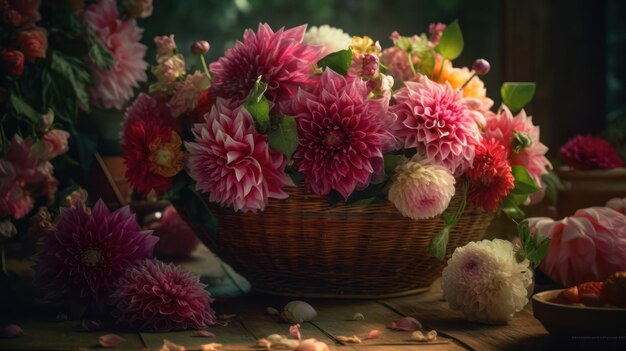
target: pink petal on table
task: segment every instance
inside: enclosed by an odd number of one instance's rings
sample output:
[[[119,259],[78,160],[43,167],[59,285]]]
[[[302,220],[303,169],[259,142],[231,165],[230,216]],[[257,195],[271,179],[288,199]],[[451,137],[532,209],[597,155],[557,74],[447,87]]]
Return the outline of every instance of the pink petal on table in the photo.
[[[350,343],[361,344],[362,342],[362,340],[355,335],[351,336],[353,337],[339,336],[336,337],[337,341],[344,343]]]
[[[218,350],[222,345],[223,344],[215,343],[208,343],[210,344],[206,344],[200,345],[200,350],[203,351],[218,351]]]
[[[100,346],[107,348],[111,347],[115,347],[119,345],[125,341],[125,339],[115,334],[107,334],[99,337],[99,342]]]
[[[186,351],[186,350],[185,346],[176,344],[166,339],[163,339],[163,345],[159,351]]]
[[[296,325],[291,325],[289,328],[289,333],[292,338],[296,339],[301,340],[301,334],[299,329],[300,325],[301,324],[294,324]]]
[[[196,332],[195,336],[198,337],[204,337],[211,338],[215,337],[215,334],[209,331],[205,330],[200,330]]]
[[[405,331],[413,331],[419,330],[423,329],[421,323],[414,318],[412,317],[404,317],[392,323],[391,322],[390,328],[394,330]]]
[[[363,338],[363,340],[376,339],[380,337],[381,336],[381,332],[379,330],[373,329]]]
[[[9,325],[4,328],[2,337],[7,338],[16,338],[23,334],[25,334],[24,333],[23,329],[19,326],[15,324],[10,324],[12,325]]]
[[[271,346],[272,344],[269,340],[265,339],[260,339],[258,340],[257,341],[256,346],[263,347],[267,349],[268,351],[271,350]]]
[[[322,342],[315,339],[307,339],[303,341],[299,344],[299,346],[293,351],[329,351],[328,345]]]

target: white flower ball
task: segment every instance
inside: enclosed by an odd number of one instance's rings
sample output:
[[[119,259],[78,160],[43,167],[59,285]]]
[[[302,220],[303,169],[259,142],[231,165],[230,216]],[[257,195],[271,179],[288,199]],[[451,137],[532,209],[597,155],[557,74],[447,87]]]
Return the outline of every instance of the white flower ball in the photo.
[[[352,42],[352,38],[341,29],[329,26],[330,25],[323,25],[318,27],[314,26],[310,27],[305,34],[303,42],[309,44],[318,45],[322,45],[324,48],[323,54],[329,54],[341,50],[347,49]]]
[[[527,260],[518,263],[516,259],[513,244],[507,240],[496,239],[470,243],[465,246],[456,249],[443,272],[442,286],[445,299],[448,301],[450,308],[463,312],[470,321],[482,322],[492,324],[503,324],[509,320],[528,303],[528,290],[533,280],[533,273],[530,268]]]

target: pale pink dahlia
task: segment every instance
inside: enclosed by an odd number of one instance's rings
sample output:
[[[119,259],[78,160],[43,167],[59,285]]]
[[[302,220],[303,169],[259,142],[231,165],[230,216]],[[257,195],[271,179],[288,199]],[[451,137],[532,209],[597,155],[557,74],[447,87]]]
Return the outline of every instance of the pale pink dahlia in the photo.
[[[413,159],[397,167],[395,171],[393,182],[388,192],[388,198],[404,216],[411,218],[415,220],[429,218],[439,215],[447,208],[451,199],[455,193],[455,179],[451,173],[445,168],[441,166],[429,163],[421,159],[416,155]]]
[[[220,97],[242,101],[249,93],[258,77],[262,75],[262,81],[268,84],[266,95],[271,102],[276,103],[291,98],[297,91],[298,87],[311,85],[314,81],[310,74],[311,68],[322,56],[322,47],[302,43],[306,28],[305,25],[286,30],[282,28],[275,33],[267,24],[260,24],[256,33],[250,29],[244,32],[243,42],[237,42],[233,48],[226,51],[224,56],[210,65],[210,69],[213,74],[213,87]]]
[[[333,188],[346,198],[355,190],[367,187],[374,174],[381,171],[383,163],[383,148],[390,142],[391,136],[385,125],[385,121],[388,99],[367,99],[367,84],[359,79],[349,80],[327,68],[322,75],[318,86],[311,93],[300,89],[293,102],[292,108],[298,124],[299,145],[293,157],[299,172],[303,174],[305,182],[314,193],[325,197]]]
[[[74,313],[80,317],[88,307],[97,313],[102,311],[115,287],[115,281],[137,261],[152,257],[153,248],[158,240],[150,231],[141,231],[128,206],[111,213],[101,199],[90,212],[80,201],[75,202],[75,208],[62,208],[58,223],[41,240],[42,249],[34,257],[36,275],[34,281],[35,285],[45,290],[48,298],[69,302]]]
[[[545,155],[549,149],[540,141],[540,131],[539,126],[533,125],[531,116],[527,116],[524,109],[514,117],[506,106],[502,106],[497,114],[487,114],[486,124],[484,134],[484,138],[494,138],[500,142],[507,150],[511,166],[519,165],[525,168],[538,185],[542,186],[541,176],[553,167]],[[520,133],[529,139],[530,145],[520,149],[516,146],[515,136]],[[532,202],[540,201],[541,196],[535,195]],[[542,189],[537,195],[542,195],[545,191]]]
[[[267,136],[257,133],[250,113],[243,107],[231,107],[228,102],[222,99],[218,99],[206,119],[206,123],[196,124],[193,131],[195,142],[186,142],[185,147],[189,151],[188,166],[190,175],[196,182],[196,189],[209,193],[210,200],[244,212],[262,210],[267,204],[269,198],[285,199],[288,195],[281,188],[294,184],[284,170],[288,161],[283,154],[269,147]]]
[[[139,83],[147,80],[146,70],[149,65],[143,59],[148,48],[140,42],[142,31],[137,25],[134,19],[123,20],[119,18],[116,0],[98,0],[85,9],[83,17],[87,24],[91,26],[96,34],[108,49],[112,52],[115,63],[110,71],[99,69],[93,64],[91,65],[93,76],[93,85],[88,88],[92,103],[105,108],[112,108],[121,109],[126,102],[133,96],[133,89],[138,87]]]
[[[443,166],[456,176],[461,175],[472,163],[475,153],[475,148],[481,141],[481,134],[475,121],[477,112],[467,109],[461,95],[455,92],[449,84],[438,84],[422,75],[417,82],[405,82],[405,87],[398,90],[395,96],[395,103],[390,106],[390,110],[397,118],[393,126],[395,133],[404,148],[416,148],[418,153],[423,156],[429,161]]]
[[[146,259],[127,269],[117,283],[117,288],[111,296],[111,300],[115,307],[112,315],[117,318],[117,323],[134,329],[165,332],[166,331],[204,328],[215,324],[216,320],[215,314],[210,305],[213,300],[203,284],[199,282],[199,278],[191,273],[183,271],[180,267],[153,259]]]

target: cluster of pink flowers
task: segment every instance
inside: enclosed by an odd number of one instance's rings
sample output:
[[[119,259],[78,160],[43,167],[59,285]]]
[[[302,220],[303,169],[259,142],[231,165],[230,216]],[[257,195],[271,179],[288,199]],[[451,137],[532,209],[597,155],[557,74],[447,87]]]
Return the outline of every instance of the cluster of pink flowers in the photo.
[[[0,8],[0,16],[2,16],[2,24],[12,30],[16,31],[13,47],[0,48],[0,69],[3,74],[14,77],[21,76],[24,70],[25,62],[34,62],[35,60],[45,58],[48,45],[47,35],[44,29],[35,25],[42,19],[39,10],[41,0],[5,0]]]
[[[515,116],[504,106],[495,113],[490,111],[493,101],[487,98],[484,83],[475,75],[489,72],[488,62],[480,60],[479,69],[455,68],[434,51],[447,26],[439,23],[430,26],[428,35],[401,37],[396,31],[391,37],[395,46],[382,50],[380,43],[368,37],[354,37],[349,45],[344,32],[330,27],[316,28],[305,37],[306,26],[274,31],[268,24],[260,24],[257,30],[247,29],[242,38],[205,72],[187,72],[185,59],[176,46],[173,35],[154,38],[157,48],[157,65],[152,68],[158,81],[151,86],[152,98],[164,101],[162,113],[179,121],[192,135],[184,143],[186,171],[196,183],[196,190],[206,194],[209,200],[242,212],[263,210],[270,200],[288,198],[287,187],[295,185],[288,174],[299,173],[306,188],[319,196],[338,194],[348,201],[353,193],[387,181],[394,193],[388,197],[403,214],[416,219],[436,216],[446,209],[454,192],[455,178],[467,178],[470,188],[470,204],[494,212],[514,187],[512,167],[523,166],[538,185],[551,166],[545,155],[547,149],[539,140],[539,130],[523,110]],[[317,65],[328,47],[343,48],[349,52],[351,60],[343,67]],[[124,135],[126,153],[146,147],[158,134]],[[153,189],[161,193],[168,183],[130,176],[131,183],[143,186],[143,191]],[[147,98],[142,95],[129,110],[125,130],[140,113],[136,106]],[[210,45],[198,41],[191,50],[202,59]],[[387,154],[401,157],[396,170],[384,167]],[[264,108],[251,106],[265,101],[269,116],[259,117]],[[427,73],[424,54],[430,52],[431,72]],[[151,168],[146,151],[132,154],[147,160],[146,167]],[[286,131],[287,119],[295,119],[294,128]],[[137,119],[146,121],[153,118],[146,115]],[[286,148],[289,138],[298,140]],[[137,164],[126,158],[129,165]]]

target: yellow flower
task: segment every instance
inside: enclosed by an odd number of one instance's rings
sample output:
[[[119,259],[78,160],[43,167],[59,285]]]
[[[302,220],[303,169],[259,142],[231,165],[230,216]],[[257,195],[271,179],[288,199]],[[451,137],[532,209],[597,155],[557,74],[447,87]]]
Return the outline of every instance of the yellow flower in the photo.
[[[379,43],[374,41],[370,37],[366,36],[361,37],[357,36],[353,36],[352,43],[350,46],[350,48],[355,55],[360,54],[373,54],[380,57],[381,52],[381,48]]]
[[[438,82],[443,83],[448,82],[453,89],[457,90],[473,75],[473,71],[470,71],[467,67],[457,68],[453,67],[451,61],[445,61],[443,70],[440,74],[441,62],[439,61],[434,71],[435,73],[435,77],[438,77]],[[467,84],[463,90],[463,97],[471,97],[481,99],[486,98],[486,89],[482,80],[477,75]]]
[[[184,154],[181,149],[182,141],[180,137],[176,132],[172,131],[168,141],[163,141],[159,138],[150,143],[149,148],[150,154],[149,152],[150,169],[151,171],[164,177],[173,177],[181,171],[184,165]]]

